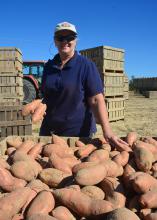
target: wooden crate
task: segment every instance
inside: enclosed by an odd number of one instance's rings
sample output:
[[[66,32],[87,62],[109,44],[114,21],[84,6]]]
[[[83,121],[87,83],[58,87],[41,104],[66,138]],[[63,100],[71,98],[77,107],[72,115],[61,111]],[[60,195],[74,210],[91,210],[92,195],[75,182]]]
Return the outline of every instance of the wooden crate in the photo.
[[[0,99],[3,99],[7,101],[7,99],[10,99],[11,102],[11,99],[18,99],[22,101],[24,96],[23,89],[23,75],[21,73],[15,72],[13,73],[5,73],[1,74],[0,72]]]
[[[17,60],[21,62],[22,62],[22,53],[20,49],[19,48],[11,47],[0,47],[0,59],[1,61],[8,60],[13,60],[13,61]]]
[[[103,79],[104,89],[105,98],[106,97],[122,96],[124,95],[123,92],[124,82],[124,78],[123,74],[119,73],[108,73],[104,72],[106,73],[101,74],[101,78]]]
[[[91,48],[83,50],[80,51],[81,54],[87,57],[94,58],[100,57],[102,59],[120,60],[123,61],[124,59],[124,51],[125,53],[124,49],[116,48],[108,46],[98,46],[100,47]]]
[[[11,73],[11,72],[13,73],[19,71],[17,72],[22,72],[22,62],[18,60],[12,61],[14,60],[0,60],[0,71],[1,75],[3,73]]]
[[[102,46],[98,47],[82,50],[79,52],[84,56],[85,56],[91,60],[95,63],[100,73],[108,72],[119,73],[123,73],[124,71],[124,50],[122,49],[105,46]]]
[[[109,121],[117,121],[123,119],[124,119],[125,103],[125,99],[124,97],[122,98],[106,98],[105,100],[108,113]]]
[[[22,105],[17,105],[17,103],[13,104],[15,105],[7,104],[0,105],[0,137],[6,137],[10,135],[31,135],[32,133],[32,125],[30,116],[25,116],[27,117],[22,116]]]

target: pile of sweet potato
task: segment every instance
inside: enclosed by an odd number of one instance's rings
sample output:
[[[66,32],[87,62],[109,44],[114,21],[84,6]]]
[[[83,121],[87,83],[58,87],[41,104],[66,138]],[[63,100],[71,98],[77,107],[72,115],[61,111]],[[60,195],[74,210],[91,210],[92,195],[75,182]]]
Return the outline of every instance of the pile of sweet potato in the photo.
[[[105,142],[104,138],[96,138],[91,140],[87,143],[78,139],[70,145],[62,138],[55,135],[52,136],[50,143],[40,142],[35,142],[31,140],[23,141],[21,137],[14,137],[7,139],[7,148],[4,155],[0,157],[0,220],[81,220],[85,219],[104,220],[157,220],[157,156],[157,141],[151,137],[139,138],[135,132],[130,132],[125,139],[129,145],[127,148],[123,145],[117,148]]]

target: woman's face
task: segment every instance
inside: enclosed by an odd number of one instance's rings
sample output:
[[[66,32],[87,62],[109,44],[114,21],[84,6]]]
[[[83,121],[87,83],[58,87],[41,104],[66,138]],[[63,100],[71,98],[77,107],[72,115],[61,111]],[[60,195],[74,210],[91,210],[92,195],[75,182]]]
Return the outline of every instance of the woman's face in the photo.
[[[56,34],[54,39],[56,47],[58,48],[59,54],[68,55],[72,54],[74,52],[76,45],[76,41],[78,40],[74,37],[74,33],[68,30],[64,30],[60,31]],[[65,36],[65,40],[64,38]]]

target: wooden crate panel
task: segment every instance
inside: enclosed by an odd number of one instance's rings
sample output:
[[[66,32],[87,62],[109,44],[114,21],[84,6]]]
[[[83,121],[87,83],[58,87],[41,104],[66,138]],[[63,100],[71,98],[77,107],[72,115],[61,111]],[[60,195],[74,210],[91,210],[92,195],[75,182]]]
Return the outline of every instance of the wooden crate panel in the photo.
[[[124,119],[125,102],[124,96],[123,98],[122,98],[106,98],[106,105],[108,113],[109,121],[115,121],[119,120]]]
[[[6,137],[10,135],[31,135],[32,133],[32,125],[30,116],[25,116],[27,117],[22,116],[22,106],[21,104],[17,105],[17,103],[13,105],[11,104],[13,103],[7,104],[6,103],[0,105],[0,137]]]
[[[5,73],[9,72],[8,73],[12,72],[16,72],[17,71],[22,72],[22,62],[21,62],[17,60],[14,61],[10,60],[0,60],[0,73]]]
[[[21,62],[22,62],[22,51],[21,53],[20,49],[13,47],[0,47],[0,60],[15,60],[13,61],[17,60]]]
[[[81,54],[87,57],[91,58],[95,58],[100,57],[102,59],[120,60],[123,61],[124,59],[124,51],[125,53],[124,49],[116,48],[108,46],[98,46],[100,47],[91,48],[83,50],[80,51]]]

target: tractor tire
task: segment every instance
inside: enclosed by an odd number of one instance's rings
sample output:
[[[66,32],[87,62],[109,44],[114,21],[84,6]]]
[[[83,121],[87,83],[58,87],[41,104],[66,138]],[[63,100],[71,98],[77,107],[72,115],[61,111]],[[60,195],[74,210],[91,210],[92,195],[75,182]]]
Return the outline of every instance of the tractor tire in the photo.
[[[24,98],[23,103],[26,104],[32,102],[35,98],[36,100],[37,94],[34,84],[33,86],[33,83],[26,79],[23,79],[23,86]]]

